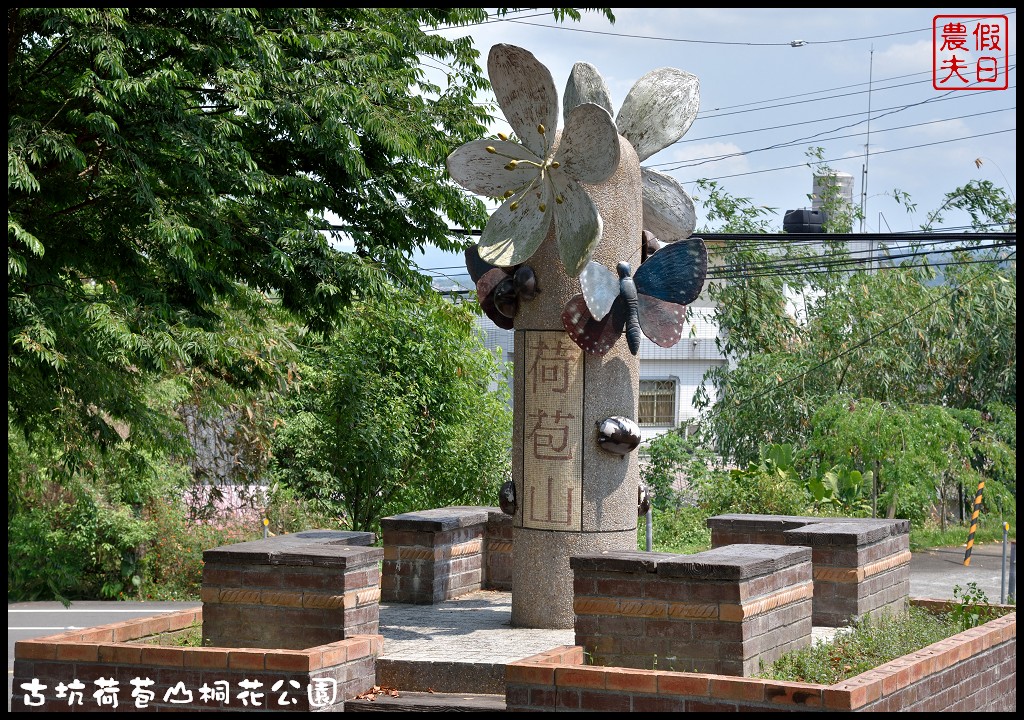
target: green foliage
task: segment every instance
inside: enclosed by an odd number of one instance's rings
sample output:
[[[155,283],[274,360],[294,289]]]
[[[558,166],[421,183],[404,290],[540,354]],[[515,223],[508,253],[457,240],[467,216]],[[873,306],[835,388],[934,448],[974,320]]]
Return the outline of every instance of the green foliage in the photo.
[[[687,438],[681,428],[661,434],[647,442],[641,451],[641,462],[640,475],[642,483],[651,491],[653,508],[664,510],[678,508],[693,502],[692,493],[688,491],[689,486],[712,471],[715,458],[703,445],[692,438]]]
[[[61,445],[51,439],[37,438],[32,447],[9,420],[8,445],[8,597],[13,600],[72,599],[140,597],[148,572],[146,553],[158,539],[157,531],[145,518],[146,509],[162,505],[185,483],[184,473],[170,464],[155,462],[153,458],[139,465],[131,464],[132,454],[94,454],[85,458],[77,471],[69,476],[52,471],[60,462]]]
[[[856,517],[868,517],[872,510],[869,498],[873,479],[873,472],[862,473],[840,465],[836,465],[817,476],[812,476],[808,481],[808,489],[819,512]]]
[[[674,508],[654,508],[652,512],[652,550],[658,552],[667,552],[685,554],[691,554],[709,549],[711,545],[711,534],[706,522],[708,513],[699,507],[682,505]],[[642,520],[638,529],[638,549],[646,549],[646,525]]]
[[[377,530],[381,517],[422,508],[467,504],[494,504],[498,488],[510,471],[511,417],[497,362],[483,344],[468,306],[452,304],[432,292],[421,295],[395,289],[387,296],[357,304],[338,333],[321,341],[309,340],[299,382],[275,440],[273,469],[278,480],[301,493],[343,526],[361,530]]]
[[[906,612],[874,618],[865,616],[855,621],[848,630],[841,630],[831,642],[819,641],[809,648],[785,654],[756,676],[773,680],[831,685],[876,668],[881,665],[945,639],[959,631],[958,627],[947,617],[933,614],[923,609],[911,605]]]
[[[723,473],[713,473],[695,482],[700,506],[708,516],[731,513],[794,515],[809,514],[810,496],[794,465],[793,447],[786,445],[763,446],[758,461],[748,463],[746,467],[731,469]]]
[[[945,213],[952,209],[963,211],[969,215],[972,229],[978,233],[997,232],[1015,232],[1016,224],[1016,204],[1005,189],[996,186],[989,180],[972,180],[946,194],[940,207],[929,213],[925,223],[920,226],[922,230],[930,231],[943,222]],[[980,159],[975,162],[981,167]]]
[[[448,179],[444,160],[453,149],[486,133],[491,109],[474,101],[489,86],[470,36],[448,39],[434,30],[487,21],[488,10],[471,8],[12,8],[8,14],[8,374],[9,432],[21,443],[9,458],[9,482],[9,593],[26,597],[117,597],[147,586],[146,549],[166,528],[154,534],[153,503],[174,504],[189,467],[198,481],[252,482],[267,464],[278,396],[294,379],[293,325],[326,333],[358,298],[389,294],[392,282],[423,289],[429,284],[408,259],[428,244],[452,251],[463,247],[448,226],[481,227],[487,208]],[[215,427],[240,460],[226,476],[208,474],[186,441],[198,428]],[[580,9],[555,8],[555,19],[580,19]],[[446,76],[437,83],[427,68],[446,67]],[[48,567],[48,578],[32,578],[32,568]]]
[[[953,591],[955,604],[952,605],[949,614],[951,619],[960,631],[967,630],[978,626],[998,617],[1000,613],[990,605],[987,595],[974,581],[967,583],[966,589],[958,584],[954,586]]]
[[[262,538],[263,526],[252,520],[246,521],[240,518],[223,518],[218,520],[198,521],[189,518],[188,508],[179,502],[157,503],[147,510],[146,519],[152,526],[155,541],[147,554],[148,572],[142,588],[141,597],[148,600],[198,600],[202,585],[203,551],[213,548]]]

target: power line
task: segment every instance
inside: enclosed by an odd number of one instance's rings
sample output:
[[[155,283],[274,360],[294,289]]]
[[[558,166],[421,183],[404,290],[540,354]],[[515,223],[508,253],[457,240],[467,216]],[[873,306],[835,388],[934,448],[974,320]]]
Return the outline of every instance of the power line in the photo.
[[[583,29],[566,26],[556,26],[521,21],[512,19],[505,22],[543,28],[590,34],[636,39],[689,44],[732,46],[771,47],[798,47],[802,45],[829,44],[852,42],[888,37],[893,37],[927,31],[931,31],[931,28],[916,29],[863,37],[816,41],[797,40],[793,39],[779,42],[751,42],[708,40],[681,38],[674,38]]]
[[[818,140],[822,142],[858,137],[866,134],[862,132],[823,138],[819,136],[852,127],[877,118],[867,118],[850,125],[823,131],[819,133],[789,141],[782,142],[760,148],[698,159],[683,165],[676,165],[673,169],[689,168],[722,160],[749,155],[754,153],[777,149],[792,147],[813,140]],[[1005,108],[918,123],[875,130],[874,134],[915,128],[983,115],[990,115],[1016,109],[1015,107]]]
[[[1001,130],[921,144],[886,150],[868,152],[868,156],[873,156],[927,147],[965,140],[969,140],[1010,132],[1015,132],[1015,128]],[[807,167],[807,162],[794,165],[790,165],[718,176],[701,178],[707,180],[717,180],[796,168]],[[824,163],[831,163],[849,160],[857,160],[861,158],[840,157],[820,161]],[[680,166],[671,168],[669,170],[679,169]]]

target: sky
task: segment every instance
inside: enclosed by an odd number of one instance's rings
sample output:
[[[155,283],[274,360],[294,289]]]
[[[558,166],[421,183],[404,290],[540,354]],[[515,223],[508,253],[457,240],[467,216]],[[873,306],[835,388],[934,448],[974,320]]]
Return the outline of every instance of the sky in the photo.
[[[504,42],[529,50],[550,70],[560,97],[573,64],[582,61],[597,67],[609,88],[615,113],[635,81],[651,70],[670,66],[696,75],[700,83],[700,111],[683,139],[645,160],[644,165],[674,176],[696,201],[697,228],[716,229],[706,221],[697,179],[713,179],[729,194],[772,209],[773,228],[781,230],[785,211],[809,207],[813,181],[808,148],[823,147],[822,156],[831,169],[852,175],[854,206],[864,208],[864,219],[853,230],[867,232],[914,232],[943,201],[946,193],[971,181],[988,180],[1016,199],[1016,12],[1014,8],[768,9],[740,8],[613,8],[614,24],[597,11],[585,12],[581,21],[555,22],[547,9],[522,10],[485,24],[441,31],[449,37],[471,35],[484,69],[491,45]],[[938,14],[963,23],[970,31],[981,25],[1007,28],[996,50],[976,51],[973,32],[967,35],[965,65],[957,74],[969,82],[976,81],[978,56],[998,56],[999,63],[984,86],[1008,89],[950,90],[951,84],[965,85],[949,72],[950,51],[936,53],[932,31]],[[460,264],[461,258],[429,249],[415,261],[426,270],[437,268],[439,274]],[[954,211],[945,215],[945,228],[961,227],[970,221]],[[917,207],[911,214],[895,197],[904,192]],[[492,129],[508,131],[501,121]]]

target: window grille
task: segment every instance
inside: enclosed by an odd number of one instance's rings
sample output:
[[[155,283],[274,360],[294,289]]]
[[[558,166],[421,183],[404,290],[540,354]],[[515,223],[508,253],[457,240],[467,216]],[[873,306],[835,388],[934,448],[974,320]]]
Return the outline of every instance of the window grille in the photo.
[[[639,414],[638,423],[642,426],[674,426],[676,422],[676,380],[641,380],[639,391]]]

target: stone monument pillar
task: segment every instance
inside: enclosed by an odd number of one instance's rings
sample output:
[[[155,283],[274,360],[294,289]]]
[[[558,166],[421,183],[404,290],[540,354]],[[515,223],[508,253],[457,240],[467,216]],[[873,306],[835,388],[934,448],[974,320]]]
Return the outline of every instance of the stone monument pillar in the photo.
[[[575,620],[570,556],[636,550],[639,472],[636,450],[640,437],[637,422],[641,333],[665,348],[679,341],[686,307],[701,291],[706,271],[706,249],[697,237],[662,252],[654,233],[671,242],[688,238],[695,224],[692,201],[673,178],[640,167],[640,162],[684,135],[697,111],[697,78],[669,67],[650,72],[634,85],[614,121],[607,87],[594,67],[580,62],[573,68],[563,100],[564,130],[559,132],[559,100],[550,73],[529,51],[511,45],[494,45],[488,57],[488,72],[497,99],[515,135],[471,141],[448,156],[450,176],[470,191],[502,201],[489,220],[476,247],[467,250],[467,263],[484,312],[500,327],[515,330],[514,358],[512,479],[498,497],[503,511],[513,516],[512,623],[516,627],[572,628]]]
[[[513,525],[513,566],[512,621],[516,627],[569,628],[574,625],[571,555],[604,551],[636,550],[638,466],[636,452],[623,456],[600,449],[597,440],[597,423],[610,416],[637,417],[639,364],[623,339],[602,356],[583,351],[565,332],[561,317],[566,302],[581,291],[579,278],[569,277],[559,261],[553,229],[529,262],[536,274],[538,294],[532,301],[521,303],[515,318],[513,474],[517,501]],[[641,185],[638,159],[630,144],[620,139],[620,166],[606,182],[587,188],[603,219],[603,237],[591,259],[612,269],[623,258],[639,265],[642,218]]]

